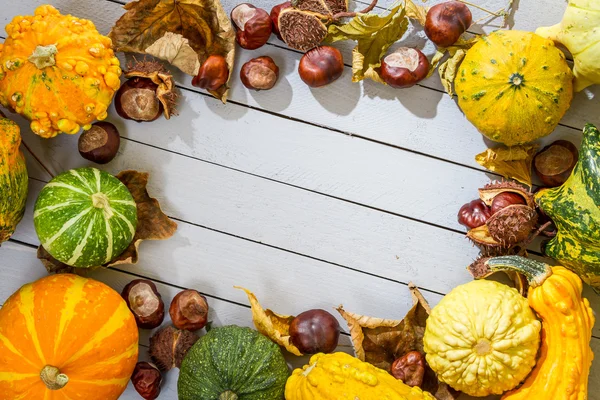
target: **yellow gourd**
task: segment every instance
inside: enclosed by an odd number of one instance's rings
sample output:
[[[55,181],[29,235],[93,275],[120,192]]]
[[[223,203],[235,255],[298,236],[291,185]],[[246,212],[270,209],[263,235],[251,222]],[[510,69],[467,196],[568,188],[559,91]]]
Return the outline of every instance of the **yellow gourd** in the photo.
[[[98,33],[92,21],[61,14],[51,5],[42,5],[36,9],[33,16],[17,16],[6,26],[7,38],[0,46],[0,103],[31,120],[31,128],[34,133],[46,138],[55,136],[60,132],[75,134],[83,127],[88,129],[94,120],[106,118],[108,108],[115,92],[119,88],[121,71],[118,60],[113,53],[111,39]]]
[[[525,274],[530,284],[528,302],[542,320],[542,341],[539,359],[536,366],[521,387],[504,395],[503,400],[576,400],[587,399],[588,377],[593,357],[590,345],[592,330],[595,319],[588,300],[582,297],[582,281],[577,275],[561,266],[550,266],[537,261],[516,256],[490,258],[485,263],[492,272],[509,270]]]
[[[300,369],[295,369],[286,384],[285,393],[286,400],[436,400],[431,394],[423,391],[418,387],[409,387],[386,372],[345,353],[324,354],[320,353],[311,357],[309,364]]]
[[[570,106],[573,95],[573,74],[566,61],[563,53],[557,49],[552,41],[529,32],[517,31],[496,31],[487,36],[483,36],[467,53],[459,68],[455,82],[455,89],[458,96],[458,103],[468,120],[484,135],[490,139],[511,146],[527,143],[550,134],[555,128]]]
[[[541,325],[523,297],[515,289],[493,281],[473,281],[457,287],[447,294],[433,310],[428,318],[424,338],[424,347],[427,362],[437,375],[439,380],[456,389],[472,396],[486,396],[492,394],[500,394],[515,387],[530,373],[536,362],[536,357],[539,346]]]

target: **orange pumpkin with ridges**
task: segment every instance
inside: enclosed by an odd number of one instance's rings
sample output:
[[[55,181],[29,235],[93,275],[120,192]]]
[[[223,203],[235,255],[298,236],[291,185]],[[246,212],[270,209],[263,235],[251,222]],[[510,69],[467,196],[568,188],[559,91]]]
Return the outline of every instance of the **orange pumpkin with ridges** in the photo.
[[[0,310],[0,400],[34,399],[55,400],[115,400],[124,392],[138,358],[138,330],[133,316],[121,296],[111,288],[100,282],[70,274],[61,274],[46,277],[24,286],[11,296]]]

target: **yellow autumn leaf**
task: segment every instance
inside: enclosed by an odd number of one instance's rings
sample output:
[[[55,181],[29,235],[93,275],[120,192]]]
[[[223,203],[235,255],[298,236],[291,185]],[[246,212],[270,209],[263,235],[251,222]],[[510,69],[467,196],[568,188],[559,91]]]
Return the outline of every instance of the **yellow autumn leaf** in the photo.
[[[534,144],[508,147],[500,147],[489,149],[475,156],[476,162],[489,170],[497,173],[507,178],[516,180],[529,186],[532,187],[531,174],[532,163],[538,146]]]

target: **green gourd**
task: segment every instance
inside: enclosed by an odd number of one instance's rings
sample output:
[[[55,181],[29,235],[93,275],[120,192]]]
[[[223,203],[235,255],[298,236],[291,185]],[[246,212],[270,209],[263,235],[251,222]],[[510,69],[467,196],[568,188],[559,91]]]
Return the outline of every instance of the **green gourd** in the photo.
[[[545,253],[576,273],[597,291],[600,289],[600,131],[593,125],[587,124],[583,131],[583,139],[578,161],[570,177],[562,186],[539,191],[535,197],[536,202],[542,211],[552,219],[558,230],[557,235],[545,245]]]
[[[8,240],[13,233],[17,225],[21,220],[24,214],[28,190],[28,177],[24,155],[19,149],[21,142],[20,130],[18,125],[14,122],[0,115],[0,243]]]
[[[42,190],[36,202],[34,212],[34,225],[41,244],[55,259],[70,266],[86,268],[105,264],[121,254],[133,240],[137,225],[137,206],[131,194],[125,185],[111,174],[94,168],[87,167],[67,171],[53,178]]]
[[[248,328],[233,326],[214,328],[194,344],[182,362],[178,383],[178,395],[180,400],[283,400],[286,381],[289,375],[289,369],[279,347],[257,331]]]

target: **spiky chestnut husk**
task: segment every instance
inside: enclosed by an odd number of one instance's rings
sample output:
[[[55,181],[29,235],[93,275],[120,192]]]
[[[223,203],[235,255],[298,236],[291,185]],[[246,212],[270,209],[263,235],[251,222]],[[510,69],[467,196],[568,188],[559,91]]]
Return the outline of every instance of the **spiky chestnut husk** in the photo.
[[[147,78],[157,85],[156,95],[163,107],[163,113],[166,119],[169,119],[171,115],[178,115],[175,107],[178,95],[175,91],[175,87],[172,76],[160,62],[154,61],[149,61],[143,60],[128,65],[128,71],[124,74],[127,79],[138,77]]]
[[[318,46],[325,38],[327,34],[327,26],[321,20],[322,15],[308,11],[304,11],[293,8],[282,9],[279,15],[279,28],[282,39],[289,47],[305,52]]]
[[[492,238],[498,242],[510,246],[515,245],[527,239],[534,229],[537,223],[538,216],[536,210],[526,205],[511,205],[495,213],[486,223],[489,232]]]
[[[183,359],[189,350],[199,338],[197,335],[189,331],[179,330],[171,325],[155,333],[150,339],[150,343],[149,352],[152,360],[158,367],[162,371],[167,371],[175,367],[180,368]]]

